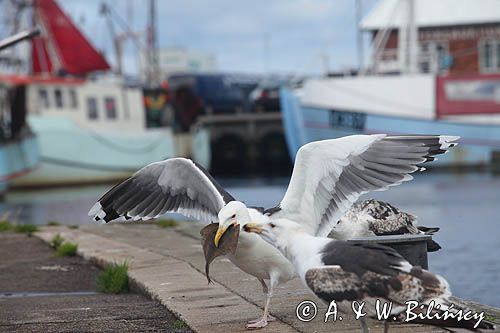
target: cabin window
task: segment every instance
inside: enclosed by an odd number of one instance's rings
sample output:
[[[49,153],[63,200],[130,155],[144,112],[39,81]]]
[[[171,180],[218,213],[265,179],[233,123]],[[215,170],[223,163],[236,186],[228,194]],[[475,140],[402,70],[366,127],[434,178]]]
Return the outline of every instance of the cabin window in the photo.
[[[92,120],[94,120],[98,119],[98,107],[96,98],[92,97],[88,97],[90,98],[87,98],[87,110],[88,118]]]
[[[496,48],[496,64],[497,68],[500,68],[500,43],[497,43]]]
[[[69,92],[70,101],[70,105],[71,107],[76,109],[78,106],[78,101],[76,91],[74,89],[70,89]]]
[[[62,108],[63,106],[63,101],[62,90],[60,89],[55,89],[54,92],[55,100],[55,104],[57,108]]]
[[[117,117],[116,103],[114,98],[112,97],[106,97],[105,100],[105,105],[106,115],[108,119],[116,119]]]
[[[44,108],[48,108],[49,106],[49,98],[47,90],[43,88],[42,88],[38,90],[38,94],[39,100],[40,105]]]
[[[500,41],[492,40],[484,40],[479,43],[479,66],[480,72],[485,73],[489,73],[500,72]]]

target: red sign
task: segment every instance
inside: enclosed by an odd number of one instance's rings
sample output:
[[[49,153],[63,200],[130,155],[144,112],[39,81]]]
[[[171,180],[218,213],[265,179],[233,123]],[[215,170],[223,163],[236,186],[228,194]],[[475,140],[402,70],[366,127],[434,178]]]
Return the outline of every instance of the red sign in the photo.
[[[475,114],[485,114],[500,113],[500,74],[485,74],[481,75],[459,76],[437,76],[437,116]]]

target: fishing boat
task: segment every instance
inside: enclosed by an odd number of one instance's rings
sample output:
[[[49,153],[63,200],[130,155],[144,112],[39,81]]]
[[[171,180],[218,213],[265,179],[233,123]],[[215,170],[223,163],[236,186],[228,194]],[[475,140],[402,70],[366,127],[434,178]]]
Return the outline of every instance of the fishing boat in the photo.
[[[14,74],[0,76],[0,81],[13,81],[22,82],[26,89],[26,105],[28,122],[39,140],[41,164],[34,171],[15,179],[13,185],[23,187],[83,184],[114,181],[126,177],[149,163],[180,155],[175,146],[175,136],[169,123],[151,123],[151,114],[165,106],[166,101],[162,93],[153,93],[150,85],[146,88],[136,82],[130,83],[121,75],[109,74],[110,66],[103,56],[80,31],[54,0],[34,0],[32,4],[33,21],[42,30],[40,35],[31,41],[30,73],[24,75]],[[209,168],[209,142],[202,139],[209,136],[200,128],[193,136],[190,157]]]
[[[37,139],[27,123],[26,116],[25,94],[26,90],[24,85],[7,80],[0,80],[0,197],[4,194],[8,188],[10,182],[16,178],[26,174],[33,170],[39,161],[39,155]],[[26,39],[31,38],[40,32],[36,30],[19,33],[16,35],[0,41],[0,51],[8,48]]]
[[[374,46],[371,67],[358,70],[357,75],[313,78],[305,80],[298,88],[282,88],[280,95],[286,137],[290,155],[294,158],[299,148],[308,142],[356,134],[386,133],[391,135],[410,134],[440,134],[461,136],[459,147],[439,158],[433,165],[452,166],[486,165],[500,160],[500,52],[490,55],[490,51],[500,47],[500,10],[500,3],[487,0],[483,1],[483,8],[473,1],[464,0],[439,2],[423,0],[381,0],[361,23],[362,28],[372,33]],[[468,45],[467,54],[459,47],[463,45]]]

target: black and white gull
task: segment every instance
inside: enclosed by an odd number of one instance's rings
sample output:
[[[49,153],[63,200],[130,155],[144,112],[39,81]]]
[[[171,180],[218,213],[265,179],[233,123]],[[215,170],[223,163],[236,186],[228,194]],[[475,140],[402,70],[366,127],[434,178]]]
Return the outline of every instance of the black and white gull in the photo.
[[[417,216],[403,211],[386,202],[372,199],[368,199],[354,204],[338,221],[334,226],[330,234],[331,237],[340,240],[347,240],[355,238],[390,235],[421,234],[432,235],[440,229],[436,227],[426,227],[417,225]],[[430,252],[438,251],[441,247],[438,243],[431,239],[427,241],[427,250]]]
[[[310,235],[327,236],[335,224],[361,195],[370,191],[386,189],[412,179],[411,173],[425,169],[422,165],[456,145],[458,137],[437,135],[413,136],[388,136],[384,134],[371,135],[357,135],[309,143],[299,148],[288,188],[280,204],[273,208],[262,211],[248,207],[244,203],[237,201],[218,184],[201,166],[186,158],[174,158],[148,165],[104,194],[88,213],[94,220],[107,222],[117,219],[145,220],[158,217],[168,212],[180,213],[192,218],[207,222],[217,220],[220,224],[213,241],[216,246],[226,230],[231,226],[241,226],[235,255],[228,255],[230,261],[245,272],[256,277],[262,285],[266,296],[263,317],[248,323],[247,328],[262,328],[273,318],[269,316],[269,303],[276,285],[289,280],[296,275],[292,265],[279,251],[255,234],[243,231],[244,225],[251,222],[264,223],[280,218],[300,222]]]
[[[376,318],[382,312],[377,310],[377,300],[379,309],[387,308],[387,318],[384,322],[384,333],[389,331],[389,322],[404,322],[412,318],[414,323],[421,323],[439,326],[473,329],[494,329],[494,324],[484,320],[484,313],[464,318],[469,320],[460,320],[451,317],[443,318],[445,311],[456,315],[467,310],[456,305],[450,300],[451,292],[447,281],[442,277],[417,266],[413,266],[392,248],[376,244],[355,244],[323,237],[311,236],[304,225],[285,219],[277,219],[266,223],[249,223],[244,226],[244,231],[257,233],[266,241],[275,247],[292,262],[297,273],[305,285],[315,294],[327,304],[335,301],[339,310],[345,313],[352,312],[352,302],[364,303],[362,310],[369,317]],[[362,333],[370,332],[365,319],[361,317],[360,322]],[[413,318],[416,313],[425,313],[429,310],[434,316]],[[411,315],[406,311],[411,307]],[[418,302],[413,304],[406,302]]]

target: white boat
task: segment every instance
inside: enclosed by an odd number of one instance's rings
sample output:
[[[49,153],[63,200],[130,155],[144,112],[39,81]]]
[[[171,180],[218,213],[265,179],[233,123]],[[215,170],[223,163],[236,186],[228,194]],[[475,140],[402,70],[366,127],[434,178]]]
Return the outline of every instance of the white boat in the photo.
[[[281,103],[288,148],[293,159],[299,147],[309,142],[355,134],[385,133],[394,135],[407,134],[437,134],[456,135],[461,137],[459,145],[449,153],[439,157],[433,165],[453,166],[486,165],[500,161],[500,55],[491,51],[500,49],[500,42],[492,40],[500,30],[500,2],[492,0],[481,0],[481,6],[474,0],[381,0],[361,23],[362,28],[372,33],[374,48],[370,67],[359,70],[357,76],[339,76],[306,79],[297,89],[282,89],[281,94]]]
[[[500,156],[500,112],[489,114],[448,115],[438,112],[445,110],[444,105],[455,103],[443,97],[444,102],[438,108],[436,101],[440,98],[436,93],[439,86],[447,83],[434,75],[371,76],[344,78],[311,79],[306,81],[302,87],[295,89],[281,89],[281,99],[283,120],[289,153],[293,159],[301,146],[312,141],[341,137],[347,135],[384,133],[392,135],[411,134],[437,134],[456,135],[461,137],[459,145],[447,154],[439,157],[432,165],[452,166],[487,165]],[[478,109],[481,102],[477,100],[467,101],[460,100],[459,104],[468,103],[472,110]],[[479,87],[489,84],[483,77],[481,81],[483,85],[472,82]],[[489,104],[483,99],[482,104]],[[500,88],[500,82],[495,84]]]

